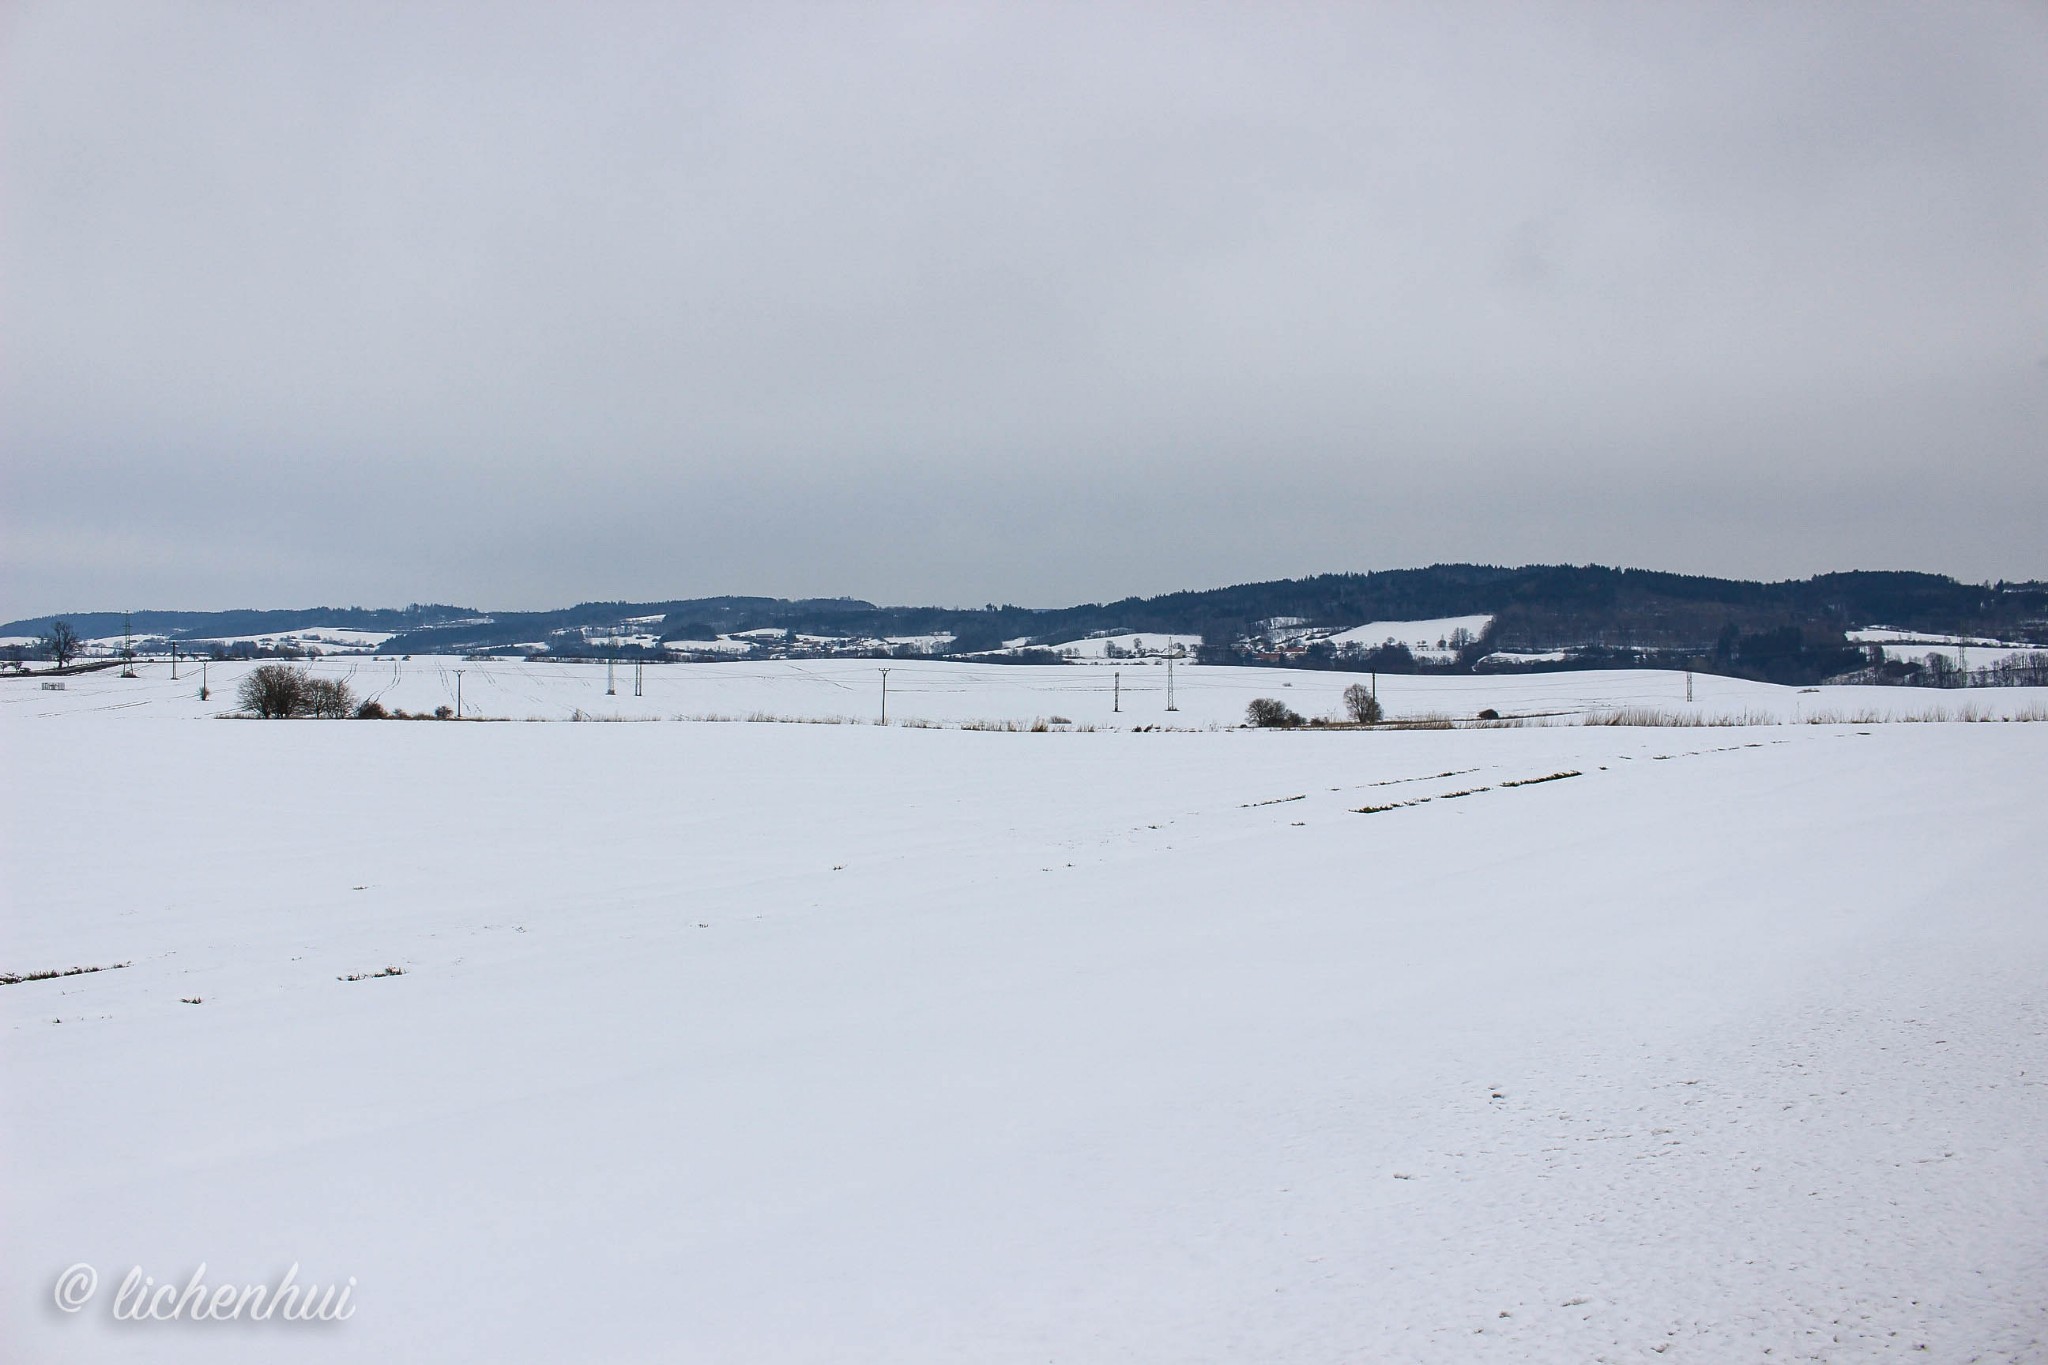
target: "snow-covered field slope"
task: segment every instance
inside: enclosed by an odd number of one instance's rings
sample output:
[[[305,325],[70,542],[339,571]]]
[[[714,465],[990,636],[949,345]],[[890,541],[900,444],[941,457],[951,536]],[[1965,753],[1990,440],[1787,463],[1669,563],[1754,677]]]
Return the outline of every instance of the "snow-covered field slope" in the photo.
[[[1989,647],[1989,649],[1970,649],[1963,659],[1974,669],[1983,669],[2011,663],[2025,663],[2048,654],[2048,649]],[[1884,657],[1903,663],[1923,663],[1928,655],[1938,655],[1953,662],[1956,656],[1955,648],[1924,645],[1884,645]]]
[[[264,646],[334,646],[356,649],[372,649],[392,638],[394,632],[331,627],[318,627],[292,631],[215,637],[192,637],[200,643],[246,643]],[[100,643],[121,643],[117,636],[114,640]]]
[[[2048,652],[2044,647],[1977,637],[1910,632],[1881,628],[1846,631],[1846,638],[1855,643],[1880,645],[1885,658],[1895,661],[1920,662],[1932,653],[1955,659],[1960,645],[1969,668],[1980,668],[2016,661],[2022,662]]]
[[[1170,713],[1165,660],[1125,660],[1116,668],[843,659],[723,662],[645,666],[636,698],[634,666],[517,660],[478,661],[420,656],[410,659],[330,658],[303,665],[319,676],[345,679],[356,695],[417,714],[456,704],[459,672],[464,717],[511,720],[748,718],[867,721],[879,719],[883,667],[888,667],[889,720],[952,725],[1062,718],[1102,728],[1237,726],[1254,697],[1277,697],[1306,717],[1339,718],[1344,688],[1369,679],[1352,672],[1175,665]],[[1697,674],[1690,705],[1682,674],[1620,670],[1484,676],[1379,676],[1376,687],[1390,718],[1473,718],[1483,709],[1553,723],[1576,723],[1585,716],[1629,709],[1697,719],[1902,719],[2039,712],[2048,706],[2048,690],[2011,688],[1945,691],[1894,687],[1833,687],[1803,690]],[[44,692],[34,678],[0,676],[0,716],[216,717],[234,710],[236,685],[256,663],[211,664],[204,675],[212,696],[199,698],[200,674],[191,662],[180,662],[178,680],[161,660],[141,662],[131,680],[111,670],[66,678],[64,692]]]
[[[1482,614],[1411,621],[1381,621],[1369,623],[1326,637],[1331,644],[1352,644],[1368,649],[1390,642],[1404,645],[1419,657],[1447,656],[1456,652],[1450,645],[1451,637],[1461,631],[1474,639],[1482,634],[1492,621],[1491,615]]]
[[[1918,644],[1931,647],[1963,645],[2023,649],[2024,645],[1990,638],[1898,630],[1886,628],[1869,628],[1845,631],[1845,638],[1856,643]]]
[[[1124,633],[1110,636],[1099,636],[1046,646],[1062,656],[1077,662],[1127,662],[1131,656],[1154,654],[1163,657],[1170,653],[1182,656],[1191,654],[1203,644],[1203,637],[1194,634]],[[1113,657],[1110,651],[1113,647],[1118,652]]]
[[[83,676],[62,694],[4,682],[0,973],[128,963],[116,970],[0,986],[0,1355],[22,1361],[1421,1362],[2041,1360],[2048,1355],[2048,860],[2038,835],[2048,724],[1774,725],[1712,730],[1587,726],[1382,732],[1002,733],[872,726],[229,723],[153,673],[127,684]],[[130,1265],[181,1285],[202,1261],[209,1283],[356,1279],[354,1317],[331,1325],[109,1321],[107,1304]],[[864,714],[871,669],[650,668],[649,713],[795,711],[859,685],[839,710]],[[1682,705],[1661,675],[1571,674],[1538,678],[1380,681],[1398,707]],[[891,673],[891,702],[962,717],[1108,714],[1096,691],[1049,693],[1062,670],[931,672]],[[1223,723],[1260,689],[1318,711],[1349,676],[1187,670],[1184,719]],[[501,711],[592,709],[590,671],[462,665]],[[1845,705],[1699,678],[1710,707]],[[79,1261],[99,1269],[99,1298],[72,1317],[50,1303],[56,1277]],[[445,664],[415,660],[391,699],[431,705]]]
[[[1970,668],[1976,669],[2018,661],[2022,662],[2048,653],[2042,648],[2029,646],[1990,645],[1965,647],[1962,656]],[[1906,662],[1922,662],[1930,655],[1938,655],[1953,661],[1959,656],[1956,645],[1921,643],[1887,644],[1880,646],[1887,660]]]

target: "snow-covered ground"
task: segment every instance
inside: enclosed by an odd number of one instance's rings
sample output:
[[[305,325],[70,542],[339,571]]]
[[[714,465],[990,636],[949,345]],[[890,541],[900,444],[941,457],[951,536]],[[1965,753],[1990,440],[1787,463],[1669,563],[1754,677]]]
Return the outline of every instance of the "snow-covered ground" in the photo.
[[[1925,633],[1880,628],[1846,631],[1846,638],[1855,643],[1879,645],[1886,660],[1920,663],[1933,653],[1954,661],[1960,646],[1967,666],[1976,669],[2013,662],[2022,662],[2048,653],[2048,648],[1987,638]]]
[[[1568,651],[1562,650],[1524,651],[1496,651],[1483,656],[1478,662],[1479,667],[1505,667],[1509,668],[1563,662],[1570,656]]]
[[[245,643],[266,647],[336,647],[367,650],[376,648],[393,637],[394,633],[334,627],[318,627],[291,631],[227,636],[191,637],[190,642],[181,640],[181,646],[214,643],[228,644]],[[116,638],[108,643],[118,644],[120,638]]]
[[[464,717],[492,719],[764,719],[868,721],[880,718],[883,667],[888,673],[888,718],[950,725],[1053,720],[1104,728],[1237,726],[1254,697],[1278,697],[1305,717],[1341,718],[1343,690],[1370,677],[1361,673],[1175,664],[1170,712],[1165,660],[1127,660],[1122,668],[850,659],[776,660],[644,665],[637,675],[633,663],[417,657],[321,659],[302,665],[318,675],[346,680],[356,695],[417,714],[457,704],[458,676]],[[1690,704],[1683,675],[1647,669],[1512,675],[1433,677],[1381,674],[1374,684],[1390,719],[1471,719],[1484,710],[1544,723],[1567,723],[1620,710],[1702,720],[1911,719],[2023,713],[2048,706],[2048,691],[2018,688],[1943,690],[1891,687],[1794,688],[1695,674]],[[64,692],[43,692],[34,677],[0,677],[0,715],[215,716],[234,711],[236,684],[261,661],[209,664],[203,674],[212,696],[201,701],[199,666],[183,660],[173,681],[167,661],[144,660],[131,680],[109,671],[67,677]]]
[[[317,627],[286,631],[236,635],[178,637],[179,648],[191,653],[211,644],[247,644],[269,648],[372,650],[392,638],[394,633],[335,627]],[[124,648],[149,646],[161,651],[163,635],[138,632],[127,636],[117,634],[81,640],[81,658],[120,656]],[[38,636],[0,636],[0,647],[38,648],[42,642]]]
[[[1990,638],[1898,630],[1889,628],[1869,628],[1845,631],[1845,638],[1854,643],[1917,644],[1931,647],[1963,645],[2017,649],[2026,648],[2023,644]]]
[[[1162,661],[1166,656],[1184,657],[1193,653],[1204,642],[1199,634],[1130,633],[1094,636],[1045,647],[1070,660],[1089,663],[1112,662],[1131,662],[1134,656],[1153,656]]]
[[[1963,656],[1968,666],[1973,670],[2024,662],[2048,655],[2048,649],[2027,646],[2015,647],[1998,646],[1981,648],[1970,647]],[[1957,656],[1953,648],[1890,645],[1882,648],[1887,659],[1908,662],[1922,662],[1931,654],[1937,654],[1953,660]]]
[[[1482,635],[1492,621],[1491,615],[1482,614],[1412,621],[1384,621],[1372,622],[1324,637],[1333,645],[1351,644],[1367,650],[1390,642],[1405,646],[1418,658],[1443,659],[1453,657],[1456,652],[1451,640],[1461,632],[1467,637],[1475,639]]]
[[[1970,668],[1975,669],[2038,657],[2048,653],[2048,649],[2034,646],[1993,644],[1962,646],[1962,657]],[[1919,642],[1904,644],[1884,644],[1880,647],[1886,659],[1905,662],[1922,662],[1931,654],[1953,661],[1958,657],[1958,646]]]
[[[2048,861],[2038,835],[2048,724],[1782,724],[1711,730],[1584,726],[1367,732],[1004,733],[859,725],[501,725],[212,722],[239,668],[210,669],[211,704],[149,664],[137,680],[0,681],[5,857],[0,972],[128,966],[0,987],[0,1340],[10,1361],[523,1361],[2038,1361],[2048,1355]],[[413,709],[463,696],[493,714],[870,714],[880,675],[858,662],[647,668],[644,698],[604,697],[602,665],[356,662],[352,685]],[[1254,694],[1320,713],[1356,675],[1177,668],[1178,713],[1163,714],[1163,669],[1125,672],[1127,716],[1111,715],[1104,670],[891,664],[890,717],[1231,725]],[[356,1280],[353,1318],[331,1325],[109,1321],[108,1303],[130,1265],[182,1286],[201,1261],[209,1283]],[[1381,699],[1409,714],[1686,706],[1676,675],[1584,672],[1507,678],[1380,678]],[[1698,677],[1694,709],[1785,717],[1964,704],[2040,709],[2040,693],[1795,692]],[[73,1317],[51,1305],[57,1276],[80,1261],[98,1268],[99,1297]]]
[[[617,649],[654,650],[661,644],[657,633],[640,633],[624,634],[608,631],[586,629],[578,633],[583,645],[605,649]]]
[[[1109,663],[1163,662],[1167,657],[1184,658],[1191,656],[1203,644],[1203,636],[1196,634],[1122,632],[1061,641],[1023,637],[1006,640],[1001,648],[969,656],[973,658],[1049,651],[1071,662],[1084,664]]]
[[[726,637],[717,637],[706,640],[671,640],[663,643],[666,649],[685,654],[717,654],[742,655],[752,652],[756,647],[756,641]]]

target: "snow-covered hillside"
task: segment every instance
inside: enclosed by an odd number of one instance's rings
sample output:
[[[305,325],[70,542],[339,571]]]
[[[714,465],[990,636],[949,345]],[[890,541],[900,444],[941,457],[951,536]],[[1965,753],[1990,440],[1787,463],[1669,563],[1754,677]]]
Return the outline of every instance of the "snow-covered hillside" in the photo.
[[[1089,663],[1112,662],[1129,662],[1146,659],[1161,661],[1170,656],[1184,659],[1200,647],[1203,641],[1201,635],[1128,632],[1103,636],[1094,636],[1045,647],[1069,660]]]
[[[2028,647],[2024,644],[2002,641],[1993,638],[1897,630],[1888,628],[1868,628],[1845,631],[1845,638],[1854,643],[1880,643],[1890,645],[1917,645],[1927,648],[1953,647],[1959,645],[2007,649],[2023,649]]]
[[[1491,615],[1469,615],[1418,621],[1381,621],[1373,622],[1323,637],[1332,645],[1354,645],[1364,650],[1390,643],[1402,645],[1417,657],[1440,661],[1454,658],[1460,643],[1478,639],[1492,622]]]
[[[0,678],[5,855],[0,973],[110,969],[0,985],[0,1336],[7,1358],[38,1361],[741,1362],[2038,1360],[2048,1353],[2048,927],[2037,816],[2048,724],[1776,724],[1712,730],[1589,726],[1360,732],[997,733],[868,725],[220,722],[237,670],[214,668],[210,704],[151,664],[139,680],[74,676],[62,693]],[[867,664],[672,667],[604,697],[604,667],[419,661],[358,670],[352,685],[413,709],[454,699],[500,714],[870,714],[880,678]],[[913,665],[890,673],[891,718],[1115,720],[1104,670]],[[109,1321],[106,1304],[130,1266],[181,1286],[202,1261],[210,1283],[355,1279],[353,1318],[328,1325]],[[1380,679],[1397,712],[1685,707],[1679,677],[1580,672],[1512,678]],[[1177,669],[1178,713],[1146,667],[1125,723],[1231,726],[1253,694],[1324,712],[1354,675]],[[1858,710],[1864,698],[1698,678],[1698,708],[1784,717]],[[1882,704],[2041,707],[2043,696],[1868,691]],[[94,1264],[100,1296],[74,1316],[51,1304],[60,1273]]]

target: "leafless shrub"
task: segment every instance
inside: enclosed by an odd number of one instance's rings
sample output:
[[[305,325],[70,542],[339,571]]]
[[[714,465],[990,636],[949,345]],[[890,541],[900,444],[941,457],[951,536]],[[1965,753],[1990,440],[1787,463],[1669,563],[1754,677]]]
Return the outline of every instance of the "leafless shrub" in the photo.
[[[1248,725],[1260,728],[1293,728],[1303,724],[1303,718],[1284,703],[1274,698],[1257,698],[1248,704],[1246,712]]]
[[[264,718],[309,717],[331,719],[347,718],[357,714],[357,701],[345,681],[313,676],[305,670],[274,663],[257,666],[238,683],[238,700],[242,711]]]
[[[241,709],[264,718],[285,718],[301,713],[305,700],[307,674],[302,670],[282,664],[265,664],[254,669],[239,682],[237,695]]]
[[[328,719],[342,719],[351,717],[357,709],[357,701],[345,681],[307,675],[302,685],[301,713],[315,718]]]

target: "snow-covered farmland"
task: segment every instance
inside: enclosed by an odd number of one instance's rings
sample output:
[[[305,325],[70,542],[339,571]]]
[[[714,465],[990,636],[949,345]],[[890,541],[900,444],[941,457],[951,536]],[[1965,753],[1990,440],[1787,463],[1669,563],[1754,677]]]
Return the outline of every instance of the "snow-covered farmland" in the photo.
[[[1919,645],[1932,648],[1961,645],[2018,649],[2027,646],[1991,638],[1908,631],[1880,627],[1845,631],[1845,638],[1854,643],[1874,643]]]
[[[318,627],[290,631],[214,637],[194,637],[190,643],[200,645],[212,643],[229,644],[245,643],[265,647],[334,647],[364,650],[374,649],[390,639],[394,633],[334,627]],[[99,643],[119,646],[120,638],[116,637]]]
[[[1482,614],[1415,621],[1381,621],[1369,623],[1327,636],[1328,643],[1335,645],[1351,644],[1367,650],[1390,642],[1404,646],[1418,658],[1447,659],[1456,655],[1455,639],[1475,639],[1482,635],[1491,623],[1491,615]]]
[[[1229,729],[1254,694],[1323,714],[1354,675],[1176,668],[1177,712],[1165,713],[1163,668],[1129,669],[1117,713],[1102,669],[890,664],[890,720],[991,721],[1065,715],[1094,734],[767,724],[534,725],[216,722],[240,666],[211,668],[212,701],[148,663],[137,680],[82,674],[59,693],[0,678],[6,868],[0,973],[113,968],[0,986],[0,1342],[30,1361],[1142,1361],[2039,1360],[2048,1343],[2048,927],[2038,826],[2048,724],[1768,724],[1708,730],[1589,726],[1277,734]],[[649,668],[605,697],[603,665],[495,664],[355,661],[354,688],[417,711],[454,700],[488,715],[871,715],[880,674],[855,661]],[[210,1283],[356,1278],[354,1317],[329,1325],[109,1321],[105,1303],[130,1265],[181,1285],[202,1261]],[[1396,715],[1685,710],[1681,677],[1588,673],[1378,681]],[[1694,710],[1788,719],[1946,706],[2039,710],[2040,693],[1798,692],[1698,677]],[[101,1298],[75,1317],[53,1309],[52,1283],[76,1262],[98,1267]]]
[[[324,659],[300,665],[319,676],[345,680],[357,696],[418,715],[461,703],[464,718],[501,720],[760,719],[857,722],[879,720],[886,667],[889,721],[949,725],[1054,721],[1107,729],[1237,727],[1254,697],[1275,696],[1307,718],[1341,718],[1343,690],[1370,677],[1354,672],[1175,665],[1170,675],[1164,659],[1127,660],[1119,667],[997,665],[915,660],[817,659],[648,664],[416,656]],[[1471,719],[1487,709],[1531,723],[1569,724],[1618,711],[1694,720],[1920,719],[2029,713],[2048,703],[2042,689],[2006,688],[1949,691],[1895,687],[1791,688],[1696,674],[1688,704],[1684,675],[1651,669],[1514,675],[1432,677],[1382,674],[1373,682],[1391,720]],[[236,684],[262,661],[196,665],[146,659],[128,679],[110,670],[69,677],[62,692],[42,692],[33,678],[0,677],[0,713],[47,717],[92,714],[132,718],[224,716],[236,709]]]
[[[1962,659],[1970,668],[1975,669],[2021,662],[2048,654],[2048,650],[2036,646],[1995,644],[1985,646],[1919,643],[1883,644],[1879,646],[1886,659],[1903,662],[1922,662],[1932,654],[1952,661]]]
[[[2048,648],[1987,638],[1870,628],[1846,632],[1846,638],[1855,643],[1878,645],[1886,660],[1919,663],[1932,654],[1952,660],[1959,659],[1973,669],[2020,663],[2048,654]]]
[[[1129,632],[1102,636],[1093,636],[1058,644],[1043,646],[1069,660],[1086,663],[1125,662],[1148,656],[1161,661],[1169,655],[1178,657],[1192,654],[1203,642],[1201,635]]]

